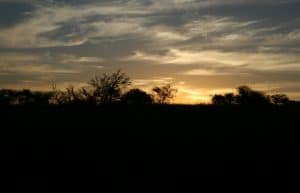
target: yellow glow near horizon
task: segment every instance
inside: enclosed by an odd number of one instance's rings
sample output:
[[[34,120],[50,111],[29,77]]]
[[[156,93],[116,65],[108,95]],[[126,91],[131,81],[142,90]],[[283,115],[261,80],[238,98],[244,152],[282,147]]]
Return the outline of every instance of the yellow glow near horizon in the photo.
[[[207,104],[211,103],[211,97],[215,94],[236,93],[236,88],[202,88],[192,87],[187,85],[183,82],[179,82],[178,84],[172,84],[178,91],[175,98],[170,102],[173,104]],[[21,84],[15,85],[16,84],[7,85],[1,88],[3,88],[20,90],[25,89],[29,89],[33,91],[51,91],[53,85],[49,84],[38,83],[33,81],[26,81]],[[158,79],[155,80],[154,83],[158,83],[150,86],[144,86],[139,84],[130,86],[127,90],[134,88],[138,88],[144,90],[151,95],[153,86],[157,86],[164,85],[164,80],[170,80],[170,77],[162,80]],[[86,83],[78,82],[63,82],[65,83],[60,83],[56,85],[58,90],[64,90],[71,85],[76,88],[85,87],[88,85]],[[278,87],[267,84],[266,85],[262,84],[263,85],[248,85],[251,87],[258,90],[265,91],[263,90],[274,89]],[[300,100],[300,92],[285,92],[291,99],[296,100]],[[275,94],[279,92],[270,91],[265,94]]]

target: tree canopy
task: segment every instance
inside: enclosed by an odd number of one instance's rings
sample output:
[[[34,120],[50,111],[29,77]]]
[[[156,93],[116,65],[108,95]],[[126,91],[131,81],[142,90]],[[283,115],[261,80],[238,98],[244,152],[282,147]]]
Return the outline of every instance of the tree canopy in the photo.
[[[277,94],[269,96],[262,92],[253,89],[248,86],[239,86],[237,89],[237,94],[231,93],[226,93],[223,95],[217,94],[212,96],[212,103],[216,105],[229,105],[233,104],[252,105],[259,105],[268,104],[281,105],[285,105],[290,103],[290,100],[286,95],[282,94]]]
[[[173,86],[169,84],[167,84],[167,85],[159,87],[155,87],[152,89],[154,93],[155,101],[160,104],[166,104],[170,102],[176,95],[177,91],[177,89],[173,88]]]

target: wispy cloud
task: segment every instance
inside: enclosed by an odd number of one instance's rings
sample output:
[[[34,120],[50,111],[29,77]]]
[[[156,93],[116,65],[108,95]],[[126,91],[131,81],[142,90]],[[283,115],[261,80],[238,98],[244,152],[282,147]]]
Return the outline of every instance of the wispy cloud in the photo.
[[[217,50],[213,50],[193,51],[183,50],[171,49],[164,55],[157,55],[138,52],[128,58],[128,60],[150,61],[161,64],[189,65],[196,64],[200,66],[204,64],[210,64],[217,68],[218,67],[239,67],[242,69],[269,70],[297,70],[299,66],[300,58],[298,54],[282,54],[264,53],[256,52],[252,53],[242,52],[226,52]]]
[[[19,80],[26,80],[26,85],[40,87],[52,81],[79,83],[81,79],[106,71],[111,71],[120,68],[130,73],[136,86],[147,88],[153,85],[171,82],[177,85],[182,91],[179,95],[180,100],[196,101],[209,95],[209,91],[221,91],[230,87],[234,87],[240,83],[263,84],[267,81],[273,80],[274,84],[290,91],[296,89],[288,86],[300,82],[300,66],[300,30],[299,26],[300,14],[296,8],[300,5],[298,0],[285,1],[261,0],[130,0],[123,1],[117,0],[71,0],[67,1],[55,0],[40,1],[36,0],[17,1],[5,5],[8,9],[20,11],[9,21],[4,17],[0,19],[0,87],[6,82],[22,85]],[[19,9],[21,3],[31,5],[25,9]],[[210,89],[201,85],[195,86],[200,82],[210,85]],[[31,82],[38,80],[42,83]],[[0,1],[0,7],[4,2]]]
[[[225,72],[219,72],[213,69],[191,69],[193,70],[189,70],[182,73],[183,75],[196,76],[218,76],[229,75],[233,75],[233,73]]]
[[[7,74],[15,73],[38,74],[78,74],[83,71],[90,69],[99,69],[104,67],[99,64],[104,61],[101,58],[95,57],[89,57],[70,55],[64,54],[58,55],[38,54],[11,53],[4,53],[0,55],[1,59],[0,64],[0,72]]]
[[[171,84],[174,80],[174,78],[170,77],[154,77],[151,79],[135,79],[132,81],[132,85],[135,86],[141,86],[145,87],[146,85],[146,87],[153,86],[158,86],[167,84]]]
[[[104,61],[104,59],[99,57],[94,57],[78,56],[67,54],[65,54],[60,56],[61,58],[61,62],[64,63],[100,63]]]

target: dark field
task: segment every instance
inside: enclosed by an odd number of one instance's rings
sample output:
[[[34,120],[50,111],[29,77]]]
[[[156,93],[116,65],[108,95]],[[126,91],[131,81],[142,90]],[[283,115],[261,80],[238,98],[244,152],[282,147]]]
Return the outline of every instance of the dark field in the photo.
[[[300,106],[296,104],[285,106],[234,106],[176,106],[146,105],[142,106],[116,105],[94,107],[90,106],[28,107],[1,107],[1,173],[3,177],[2,183],[10,188],[11,192],[21,189],[19,192],[129,192],[135,191],[142,192],[172,192],[176,190],[182,192],[218,191],[259,192],[268,192],[272,190],[278,190],[286,192],[298,192],[291,189],[298,188],[299,178],[299,124]]]

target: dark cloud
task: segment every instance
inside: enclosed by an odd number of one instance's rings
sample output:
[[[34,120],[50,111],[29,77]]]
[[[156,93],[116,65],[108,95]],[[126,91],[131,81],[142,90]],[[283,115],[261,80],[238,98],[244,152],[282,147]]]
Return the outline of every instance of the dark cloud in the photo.
[[[222,5],[222,4],[203,9],[199,9],[199,14],[206,14],[222,16],[231,16],[239,18],[250,19],[271,19],[274,23],[296,18],[300,16],[299,8],[300,6],[300,1],[286,1],[286,4],[279,1],[249,1],[249,3],[244,3],[234,4],[236,3]]]
[[[0,0],[0,28],[6,28],[19,23],[30,17],[32,11],[33,12],[35,8],[31,3],[22,2],[6,1],[1,2]]]

